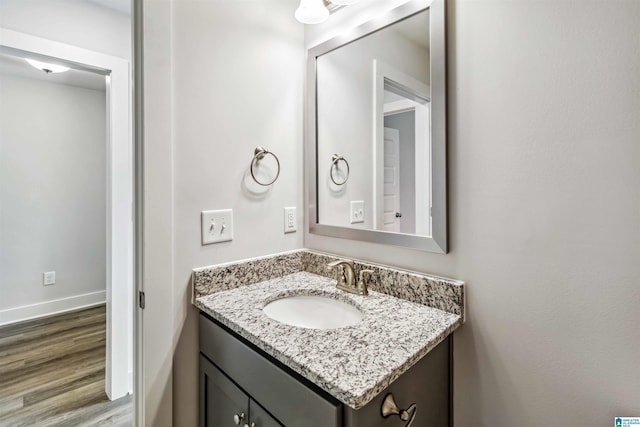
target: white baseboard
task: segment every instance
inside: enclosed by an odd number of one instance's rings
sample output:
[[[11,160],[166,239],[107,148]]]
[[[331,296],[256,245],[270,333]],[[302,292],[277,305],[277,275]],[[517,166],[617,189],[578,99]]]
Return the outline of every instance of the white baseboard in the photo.
[[[52,300],[41,303],[0,310],[0,325],[4,325],[70,311],[106,303],[106,291],[99,291],[97,292],[89,293],[60,299]]]

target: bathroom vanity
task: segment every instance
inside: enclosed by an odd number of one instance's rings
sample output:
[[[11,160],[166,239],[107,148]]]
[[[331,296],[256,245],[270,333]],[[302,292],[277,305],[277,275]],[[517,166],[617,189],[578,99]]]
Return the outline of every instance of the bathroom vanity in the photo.
[[[213,427],[230,425],[304,427],[449,426],[451,419],[451,333],[463,323],[464,286],[461,282],[397,270],[377,265],[355,262],[355,270],[372,270],[368,296],[352,295],[336,288],[336,281],[326,265],[338,258],[302,249],[296,252],[194,270],[194,303],[200,310],[199,328],[200,352],[200,425]],[[269,303],[300,295],[320,297],[353,306],[363,315],[358,322],[349,326],[325,329],[316,329],[283,323],[270,317],[263,310]]]
[[[409,420],[403,421],[397,416],[381,417],[381,410],[384,399],[389,394],[393,395],[402,410],[412,404],[416,408],[408,414],[417,416],[413,426],[450,426],[450,354],[450,338],[447,338],[415,365],[360,409],[355,409],[343,403],[303,377],[296,373],[205,314],[200,314],[200,425],[213,427],[234,425],[235,420],[239,420],[238,424],[259,427],[374,427],[407,425]]]

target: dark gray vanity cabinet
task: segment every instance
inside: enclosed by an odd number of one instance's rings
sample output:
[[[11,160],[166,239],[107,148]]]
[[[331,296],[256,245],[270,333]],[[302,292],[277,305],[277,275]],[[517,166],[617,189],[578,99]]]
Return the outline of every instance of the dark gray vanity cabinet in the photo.
[[[269,415],[267,411],[254,401],[231,381],[225,375],[203,356],[200,355],[200,412],[199,417],[201,426],[212,427],[238,425],[245,425],[260,427],[284,427]]]
[[[286,368],[213,320],[201,314],[199,335],[201,358],[201,366],[200,389],[200,401],[201,427],[213,427],[234,426],[228,423],[239,408],[220,409],[215,396],[211,397],[207,393],[217,391],[218,385],[213,386],[213,376],[205,377],[205,370],[216,369],[238,389],[266,410],[263,414],[272,416],[278,424],[287,427],[342,427],[342,404],[334,398],[314,385],[302,378],[297,378]],[[220,412],[221,423],[217,424],[218,416],[204,416],[215,411]],[[228,388],[217,392],[229,395]],[[235,400],[225,396],[224,400],[231,403]],[[269,424],[259,424],[255,422],[257,427],[271,426]],[[213,420],[208,424],[203,422]]]
[[[381,407],[386,396],[391,393],[400,409],[406,409],[415,404],[415,420],[410,427],[452,427],[451,364],[451,338],[449,337],[433,349],[422,359],[363,407],[357,410],[345,406],[343,427],[403,427],[407,425],[407,421],[402,421],[399,416],[381,417]]]
[[[343,404],[333,397],[206,315],[201,313],[199,334],[200,344],[200,386],[199,407],[201,427],[222,427],[235,425],[234,416],[245,415],[238,425],[254,427],[403,427],[408,424],[395,414],[385,418],[381,415],[382,404],[387,394],[392,394],[400,409],[406,409],[415,404],[415,420],[411,427],[447,427],[451,425],[450,406],[450,338],[446,339],[415,365],[362,408],[355,410]]]

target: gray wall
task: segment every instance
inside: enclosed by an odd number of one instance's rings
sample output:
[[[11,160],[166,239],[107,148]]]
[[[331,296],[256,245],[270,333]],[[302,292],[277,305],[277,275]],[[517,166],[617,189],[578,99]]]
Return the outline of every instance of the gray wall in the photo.
[[[144,57],[136,56],[137,63],[143,63],[144,70],[138,68],[137,72],[143,72],[144,88],[144,112],[139,118],[144,119],[144,166],[139,172],[143,174],[144,188],[142,195],[144,207],[143,227],[144,245],[142,268],[144,272],[142,285],[146,296],[146,305],[141,314],[142,320],[142,361],[144,368],[143,383],[145,426],[161,427],[172,425],[173,401],[173,357],[176,340],[172,332],[174,324],[173,293],[173,198],[172,101],[172,68],[171,57],[172,45],[171,0],[144,0],[136,5],[144,9],[144,16],[136,15],[144,29],[143,40],[137,36],[136,40],[144,50]]]
[[[640,164],[640,2],[633,0],[598,1],[478,0],[453,0],[448,2],[449,224],[450,254],[438,255],[308,235],[305,239],[306,246],[466,280],[468,288],[468,321],[455,335],[455,425],[459,427],[496,426],[610,426],[614,416],[639,414],[640,336],[637,313],[640,302]]]
[[[640,300],[638,284],[640,251],[640,171],[636,164],[640,154],[640,93],[639,1],[602,1],[450,0],[448,21],[450,254],[438,255],[306,235],[304,245],[468,281],[468,321],[455,335],[455,426],[610,426],[613,415],[637,413],[640,342],[636,315]],[[218,30],[237,35],[216,20],[228,15],[215,13],[203,2],[177,1],[178,15],[171,26],[171,8],[167,1],[145,0],[146,136],[145,262],[147,301],[145,338],[152,341],[146,352],[149,392],[155,400],[147,418],[156,426],[169,425],[172,399],[175,425],[195,426],[195,329],[186,297],[189,267],[283,249],[289,244],[265,244],[266,238],[257,240],[260,248],[235,242],[231,250],[198,247],[197,212],[221,193],[221,204],[229,205],[228,185],[210,183],[218,163],[201,168],[197,157],[211,157],[216,149],[230,150],[228,158],[241,167],[246,160],[232,144],[197,126],[190,135],[185,128],[171,141],[171,81],[177,96],[191,78],[184,65],[177,65],[175,81],[171,77],[171,30],[185,43],[173,42],[173,53],[183,60],[191,44],[210,55],[220,49]],[[293,0],[275,14],[251,25],[271,27],[297,7]],[[303,102],[278,116],[284,126],[299,126]],[[215,114],[190,109],[175,124],[183,126],[194,118],[214,120]],[[236,54],[256,42],[252,37],[238,39],[224,34]],[[188,104],[187,91],[174,106],[177,112]],[[268,221],[253,211],[255,223],[263,227]],[[301,141],[295,136],[287,141],[297,150]],[[267,112],[261,108],[247,123]],[[203,101],[195,96],[194,106],[202,107]],[[297,79],[301,70],[285,75]],[[336,14],[332,22],[347,22]],[[174,192],[182,198],[174,206]],[[173,361],[175,390],[171,386]],[[198,76],[209,85],[212,79]],[[303,28],[290,23],[285,28]],[[166,331],[175,324],[173,335]]]
[[[106,180],[105,175],[106,161],[105,92],[5,75],[0,75],[0,254],[0,311],[12,308],[105,290],[106,260],[105,224]],[[42,272],[56,270],[56,285],[46,287],[42,286]]]
[[[191,304],[190,272],[191,268],[300,248],[302,244],[302,121],[304,50],[303,27],[291,15],[297,6],[297,0],[203,2],[180,0],[173,4],[173,116],[174,132],[173,159],[174,294],[174,331],[176,342],[173,371],[173,419],[176,426],[195,426],[197,418],[197,378],[198,370],[197,311]],[[206,246],[201,246],[200,211],[224,208],[234,209],[234,241]],[[251,180],[248,169],[257,145],[263,145],[280,158],[281,172],[279,179],[269,188],[261,187]],[[284,206],[297,206],[299,232],[284,235]],[[273,167],[273,161],[265,157],[264,166]]]

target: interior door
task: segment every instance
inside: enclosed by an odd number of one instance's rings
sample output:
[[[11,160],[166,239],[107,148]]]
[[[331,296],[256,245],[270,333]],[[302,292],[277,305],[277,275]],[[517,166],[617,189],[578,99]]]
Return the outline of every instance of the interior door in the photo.
[[[249,399],[247,395],[234,384],[220,371],[202,355],[200,355],[200,386],[199,423],[200,427],[221,427],[248,424],[249,406]],[[265,426],[279,426],[279,424],[265,424]],[[238,424],[235,423],[236,417],[239,421]],[[262,423],[257,425],[262,427]]]
[[[383,231],[399,232],[401,216],[400,207],[400,198],[399,165],[400,160],[399,149],[399,130],[385,127],[384,130],[384,164],[383,197]]]

